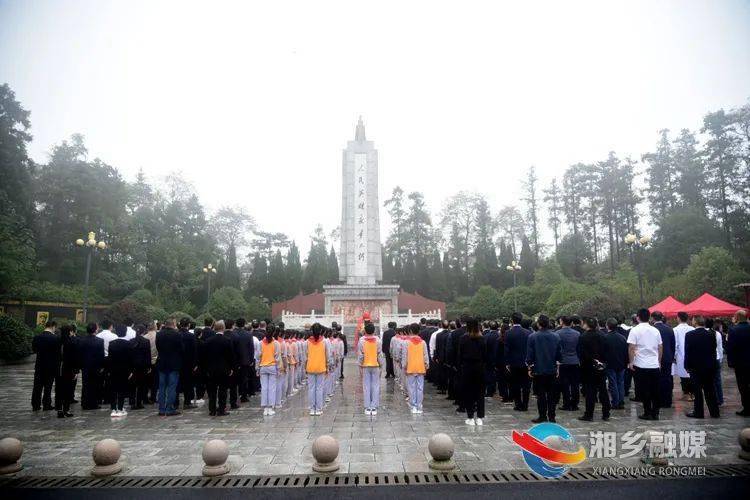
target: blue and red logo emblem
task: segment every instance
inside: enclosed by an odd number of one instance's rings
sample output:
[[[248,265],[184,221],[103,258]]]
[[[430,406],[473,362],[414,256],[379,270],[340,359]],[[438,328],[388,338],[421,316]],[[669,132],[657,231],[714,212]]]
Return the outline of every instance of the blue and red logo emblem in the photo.
[[[583,447],[577,447],[575,440],[566,428],[554,423],[541,423],[534,426],[524,433],[520,433],[514,430],[512,434],[512,441],[520,447],[526,464],[531,471],[546,478],[555,478],[564,475],[571,465],[575,465],[584,461],[587,453]],[[550,447],[551,441],[557,441],[558,446]],[[567,451],[560,448],[568,448],[575,451]]]

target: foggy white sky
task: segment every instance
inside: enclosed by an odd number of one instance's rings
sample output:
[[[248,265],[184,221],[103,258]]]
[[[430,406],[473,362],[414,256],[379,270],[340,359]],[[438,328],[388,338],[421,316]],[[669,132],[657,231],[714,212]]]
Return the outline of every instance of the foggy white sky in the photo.
[[[509,2],[272,2],[0,1],[0,82],[8,82],[32,116],[32,158],[43,163],[51,146],[75,132],[84,133],[91,156],[100,156],[131,181],[141,166],[153,181],[179,169],[193,182],[209,210],[225,204],[245,206],[263,229],[287,232],[306,250],[309,235],[318,222],[330,232],[340,220],[341,150],[352,137],[358,114],[364,117],[368,136],[380,151],[380,203],[396,185],[424,192],[435,217],[444,198],[461,188],[487,193],[494,210],[518,200],[521,175],[534,164],[545,184],[572,162],[603,160],[609,150],[638,158],[656,143],[658,128],[698,128],[705,111],[742,105],[750,96],[750,7],[747,1]],[[382,236],[387,235],[387,217],[381,208]],[[331,195],[329,204],[320,204],[322,192]]]

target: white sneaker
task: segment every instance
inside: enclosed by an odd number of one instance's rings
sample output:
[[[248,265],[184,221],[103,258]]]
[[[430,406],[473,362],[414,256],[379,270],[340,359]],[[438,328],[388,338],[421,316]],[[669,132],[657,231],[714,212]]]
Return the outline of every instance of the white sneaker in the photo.
[[[418,413],[417,412],[417,408],[416,407],[412,407],[411,409],[411,413],[414,414]]]
[[[323,414],[322,410],[318,410],[316,413],[316,416],[322,416]]]
[[[465,421],[465,424],[468,425],[472,426],[476,425],[474,419],[467,418]]]
[[[269,408],[268,411],[268,415],[271,416],[275,415],[275,411],[271,408]]]
[[[264,416],[268,415],[268,408],[264,408],[263,410],[263,414]]]
[[[418,414],[422,414],[423,412],[424,411],[420,408],[418,408],[416,412]]]
[[[365,409],[365,415],[371,415],[371,410],[369,409]]]
[[[331,397],[329,396],[328,395],[325,399],[326,404],[327,403],[331,401]]]
[[[478,426],[482,426],[483,424],[483,422],[481,418],[476,418],[475,420],[475,424]]]
[[[128,414],[126,410],[122,410],[119,412],[119,416],[124,417],[128,415],[126,414]]]
[[[377,414],[377,410],[373,409],[371,411],[371,415],[374,416],[378,415]]]
[[[316,416],[317,413],[316,412],[314,409],[311,409],[309,413],[310,416]]]
[[[110,416],[113,417],[119,417],[119,412],[116,410],[112,410]]]

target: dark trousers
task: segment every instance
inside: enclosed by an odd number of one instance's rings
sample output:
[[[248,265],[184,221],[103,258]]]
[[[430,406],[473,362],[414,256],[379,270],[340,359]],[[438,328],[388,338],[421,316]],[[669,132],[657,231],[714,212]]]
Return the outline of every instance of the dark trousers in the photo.
[[[438,388],[441,393],[446,393],[448,389],[448,369],[444,363],[441,362],[437,364],[438,369]]]
[[[101,383],[99,377],[99,371],[95,369],[91,369],[83,368],[82,373],[81,407],[84,410],[88,410],[98,408],[100,400],[99,394],[98,394]]]
[[[633,377],[633,373],[630,369],[626,369],[624,375],[624,394],[626,398],[629,394],[632,383]]]
[[[530,390],[530,381],[527,367],[524,366],[520,367],[510,367],[510,395],[514,401],[516,408],[524,411],[528,409]]]
[[[660,368],[642,368],[636,367],[633,376],[635,382],[636,398],[643,403],[644,415],[654,418],[658,418],[659,414],[659,392]]]
[[[152,365],[151,373],[149,403],[154,403],[157,401],[158,395],[159,378],[158,371],[155,365]]]
[[[497,373],[494,366],[491,365],[485,368],[485,378],[486,392],[486,396],[490,397],[494,396],[497,389]]]
[[[580,395],[580,365],[564,364],[559,366],[559,376],[560,388],[562,396],[563,405],[563,409],[574,410],[578,408]]]
[[[193,373],[192,369],[187,369],[180,372],[180,393],[183,394],[184,404],[189,405],[195,398],[195,386]]]
[[[253,397],[256,393],[256,387],[258,383],[259,379],[256,372],[254,363],[248,366],[247,386],[248,396]],[[303,369],[299,364],[297,370]]]
[[[70,391],[75,376],[72,372],[65,370],[55,380],[55,409],[59,412],[68,412],[70,407],[71,398]]]
[[[591,373],[587,373],[583,384],[583,388],[585,396],[585,408],[584,417],[593,417],[597,398],[601,404],[602,408],[602,415],[605,419],[609,417],[611,408],[610,398],[607,392],[606,375],[604,371],[595,371]]]
[[[685,394],[693,394],[694,390],[693,389],[692,383],[690,378],[688,377],[682,378],[681,376],[680,381],[681,389],[684,395]]]
[[[232,375],[227,378],[228,383],[229,397],[230,406],[234,408],[238,405],[238,370],[235,369]]]
[[[133,397],[131,400],[131,407],[141,407],[148,402],[148,394],[151,384],[152,377],[147,368],[139,368],[134,370],[133,377]]]
[[[111,396],[110,406],[112,410],[124,410],[124,403],[126,395],[130,392],[130,386],[128,378],[129,373],[116,372],[111,374],[110,378]]]
[[[464,402],[468,418],[473,418],[476,412],[476,417],[481,419],[485,417],[485,374],[483,368],[480,366],[469,369],[463,371],[462,375]]]
[[[659,389],[659,404],[660,408],[668,408],[672,407],[672,396],[674,387],[673,378],[671,371],[671,364],[668,366],[660,368]]]
[[[247,366],[239,366],[238,371],[238,387],[239,395],[242,401],[246,401],[249,396],[250,387],[249,382],[251,368],[248,364]]]
[[[715,373],[712,369],[707,371],[691,372],[690,374],[694,389],[694,409],[693,411],[696,416],[704,417],[704,399],[710,415],[715,418],[719,417],[719,405],[717,399],[715,387]]]
[[[75,400],[75,392],[77,384],[78,379],[76,375],[74,374],[72,379],[68,387],[69,391],[68,398],[70,403],[73,403]]]
[[[45,409],[52,409],[52,387],[55,380],[55,373],[44,372],[37,369],[34,374],[32,396],[31,404],[34,410],[38,410],[43,407]]]
[[[735,370],[736,379],[742,407],[742,411],[746,413],[750,413],[750,366],[737,366]]]
[[[555,416],[557,401],[557,390],[556,385],[557,383],[555,375],[534,375],[533,379],[534,385],[534,392],[537,398],[537,406],[540,419],[554,420]]]
[[[393,360],[390,354],[386,354],[385,356],[386,362],[386,377],[388,378],[392,378],[395,376],[394,371]]]
[[[503,367],[499,367],[496,372],[497,382],[497,388],[499,395],[504,402],[510,399],[509,384],[509,372]]]
[[[229,382],[229,376],[224,374],[208,374],[205,379],[209,402],[209,414],[214,415],[218,412],[220,413],[225,412],[227,401],[227,393]]]
[[[340,378],[343,379],[344,377],[344,366],[343,359],[341,363],[340,374]]]

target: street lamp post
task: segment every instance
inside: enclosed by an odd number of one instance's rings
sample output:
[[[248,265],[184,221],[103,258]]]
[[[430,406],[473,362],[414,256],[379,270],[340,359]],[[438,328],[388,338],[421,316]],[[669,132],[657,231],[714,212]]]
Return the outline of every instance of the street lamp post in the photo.
[[[95,236],[95,232],[89,232],[87,236],[87,240],[85,241],[79,238],[75,242],[78,247],[86,247],[86,258],[84,282],[83,318],[83,322],[87,323],[88,296],[88,292],[90,277],[90,273],[92,254],[95,249],[104,250],[106,247],[106,243],[102,241],[97,242]]]
[[[210,300],[211,286],[211,275],[217,273],[216,268],[210,263],[203,268],[203,272],[207,275],[207,295],[206,312],[208,312]]]
[[[506,270],[513,272],[513,287],[515,290],[517,283],[517,273],[522,270],[522,268],[517,261],[513,260],[510,265],[506,266]],[[514,312],[517,312],[518,307],[517,304],[517,295],[518,294],[514,293]]]
[[[644,300],[643,285],[642,252],[651,242],[651,236],[645,235],[639,237],[632,233],[630,233],[625,236],[624,241],[630,248],[632,257],[636,266],[638,276],[639,290],[640,306],[643,307],[645,302]]]

